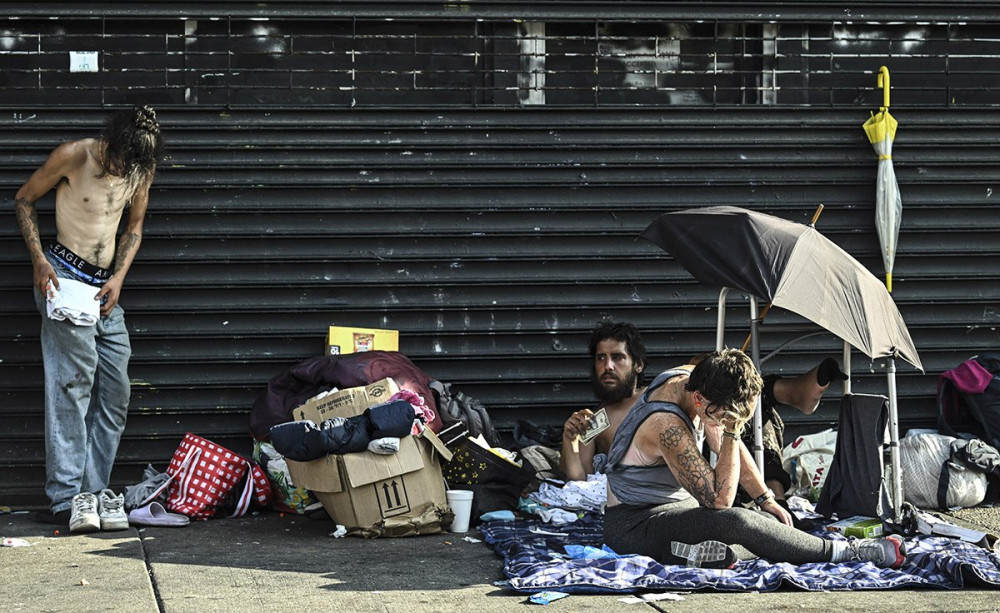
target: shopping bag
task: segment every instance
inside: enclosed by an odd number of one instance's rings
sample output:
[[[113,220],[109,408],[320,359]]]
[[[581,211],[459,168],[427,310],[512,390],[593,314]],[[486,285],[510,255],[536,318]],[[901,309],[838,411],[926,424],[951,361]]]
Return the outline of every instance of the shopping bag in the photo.
[[[800,436],[783,449],[783,467],[791,477],[791,487],[788,493],[800,496],[813,501],[817,500],[824,484],[835,454],[837,438],[837,432],[831,428],[818,433]]]
[[[307,489],[295,486],[292,482],[285,458],[275,450],[270,442],[255,441],[252,457],[261,468],[267,480],[270,492],[271,508],[281,511],[305,515],[322,506]]]
[[[501,510],[516,510],[522,493],[536,478],[534,466],[522,460],[521,466],[481,446],[468,437],[463,437],[452,446],[453,458],[442,467],[445,479],[449,487],[474,491],[472,517],[477,518],[480,514]]]
[[[236,500],[235,509],[229,517],[240,517],[245,515],[255,495],[254,491],[262,489],[254,484],[261,479],[266,484],[266,478],[257,466],[258,476],[253,475],[254,465],[240,455],[197,435],[187,433],[178,446],[167,468],[168,480],[162,487],[169,487],[167,506],[169,510],[183,514],[193,519],[207,519],[216,515],[227,497],[243,481],[243,489]],[[269,497],[269,486],[266,495],[262,490],[259,495],[266,501]]]
[[[248,481],[252,481],[252,485],[254,492],[252,501],[262,508],[267,508],[271,505],[272,491],[269,479],[261,466],[254,462],[249,462],[250,469],[248,476]]]

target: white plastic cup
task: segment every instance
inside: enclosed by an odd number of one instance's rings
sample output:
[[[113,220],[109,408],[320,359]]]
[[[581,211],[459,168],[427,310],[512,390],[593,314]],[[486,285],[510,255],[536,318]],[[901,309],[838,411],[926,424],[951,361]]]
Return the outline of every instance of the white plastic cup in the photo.
[[[464,533],[468,531],[469,527],[473,496],[473,492],[468,490],[446,490],[447,503],[454,513],[454,519],[449,529],[451,532]]]

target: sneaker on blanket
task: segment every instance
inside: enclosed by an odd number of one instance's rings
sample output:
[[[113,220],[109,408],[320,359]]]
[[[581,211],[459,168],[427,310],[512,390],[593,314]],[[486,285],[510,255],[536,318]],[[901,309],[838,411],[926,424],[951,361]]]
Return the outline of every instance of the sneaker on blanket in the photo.
[[[695,544],[688,544],[676,541],[671,543],[671,554],[685,560],[688,567],[694,567],[716,569],[731,569],[737,563],[737,557],[735,551],[723,542],[712,540],[708,540]]]
[[[848,549],[853,560],[860,561],[869,561],[881,568],[899,568],[905,560],[906,553],[903,541],[895,536],[888,536],[884,538],[872,539],[860,539],[848,541]]]

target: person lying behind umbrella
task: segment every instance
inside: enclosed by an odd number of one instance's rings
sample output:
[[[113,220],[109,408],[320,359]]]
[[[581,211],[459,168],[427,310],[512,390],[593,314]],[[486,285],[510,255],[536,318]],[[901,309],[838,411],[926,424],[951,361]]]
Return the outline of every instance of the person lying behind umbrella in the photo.
[[[604,542],[619,554],[642,554],[667,564],[722,568],[731,568],[738,558],[761,557],[774,562],[802,563],[817,562],[871,562],[880,568],[899,567],[906,558],[902,540],[894,536],[877,539],[826,540],[793,528],[790,514],[771,497],[740,435],[764,386],[750,359],[740,350],[727,349],[710,353],[690,371],[682,368],[665,371],[654,379],[617,430],[607,459],[608,497],[604,523]],[[759,510],[733,506],[739,484],[754,496]],[[713,469],[701,454],[699,441],[702,437],[719,458]]]

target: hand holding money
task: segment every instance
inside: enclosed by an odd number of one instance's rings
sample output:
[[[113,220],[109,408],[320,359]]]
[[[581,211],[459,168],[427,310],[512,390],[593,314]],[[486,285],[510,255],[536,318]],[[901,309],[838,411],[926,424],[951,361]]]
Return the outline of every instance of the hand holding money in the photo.
[[[601,408],[596,413],[588,409],[583,409],[572,414],[564,425],[563,439],[570,444],[574,453],[579,453],[580,442],[587,444],[611,425],[605,409]]]
[[[587,444],[610,426],[610,423],[605,409],[601,408],[588,419],[588,428],[578,437],[582,443]]]
[[[579,436],[583,434],[589,426],[589,419],[593,416],[593,412],[589,409],[582,409],[573,413],[565,423],[563,431],[563,440],[566,442],[573,440],[577,440]]]
[[[568,443],[574,453],[579,453],[579,445],[580,437],[589,427],[589,421],[593,414],[592,410],[584,408],[573,413],[565,423],[563,431],[563,437],[564,447]]]

